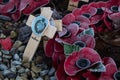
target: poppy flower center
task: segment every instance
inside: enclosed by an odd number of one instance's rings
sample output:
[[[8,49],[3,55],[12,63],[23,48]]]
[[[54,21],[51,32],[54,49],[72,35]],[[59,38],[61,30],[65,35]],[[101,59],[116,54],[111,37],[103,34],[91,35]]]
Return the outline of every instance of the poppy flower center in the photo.
[[[109,17],[110,16],[106,16],[106,20],[109,22],[113,22],[112,21]]]
[[[87,14],[81,14],[84,16],[88,18],[92,17],[90,16],[92,15],[85,13]]]
[[[116,80],[120,80],[120,72],[115,72],[114,75],[114,79]]]
[[[101,15],[105,12],[101,9],[103,8],[97,8],[97,13],[96,14]]]
[[[111,11],[116,12],[118,12],[118,6],[112,6],[111,9]]]
[[[71,34],[71,32],[67,30],[66,33],[61,37],[69,37]]]
[[[71,22],[77,24],[79,26],[82,24],[78,21],[73,21],[75,22]]]
[[[80,47],[86,47],[86,44],[84,42],[80,41],[76,41],[75,43],[74,41],[74,45],[76,45]]]
[[[16,12],[17,9],[15,5],[14,8],[9,12],[12,13]]]
[[[9,2],[9,0],[3,0],[2,3],[4,4]]]
[[[87,59],[83,58],[76,61],[76,66],[79,68],[88,68],[90,65],[90,61]]]

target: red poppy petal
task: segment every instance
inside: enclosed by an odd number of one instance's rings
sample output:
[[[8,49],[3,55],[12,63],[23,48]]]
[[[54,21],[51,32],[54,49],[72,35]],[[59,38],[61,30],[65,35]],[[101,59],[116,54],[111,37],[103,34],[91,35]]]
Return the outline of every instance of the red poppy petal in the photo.
[[[63,67],[64,63],[65,62],[61,62],[58,67],[56,73],[55,72],[57,80],[66,80],[67,76],[64,70],[64,65]]]
[[[81,13],[81,8],[75,8],[72,12],[75,16],[76,17],[80,15]]]
[[[102,15],[96,15],[90,18],[90,24],[95,24],[99,22],[102,18]]]
[[[18,21],[19,20],[21,16],[21,13],[18,9],[16,12],[12,14],[12,19],[16,21]]]
[[[26,7],[32,0],[22,0],[20,1],[19,10],[21,11],[25,9]]]
[[[81,22],[81,23],[84,22],[90,24],[90,20],[86,17],[82,15],[80,15],[75,19],[77,20]]]
[[[102,60],[104,65],[106,65],[110,63],[114,64],[115,65],[116,65],[115,61],[110,57],[104,57]]]
[[[52,57],[54,50],[54,41],[56,40],[53,39],[52,39],[48,40],[48,41],[45,48],[45,53],[47,57]]]
[[[69,29],[67,30],[71,32],[71,36],[73,36],[77,35],[77,34],[79,30],[79,26],[77,24],[73,23],[74,24],[71,24],[67,27],[65,28]]]
[[[103,76],[98,79],[99,80],[114,80],[114,79],[108,76]]]
[[[85,73],[83,73],[83,76],[89,80],[98,80],[98,77],[93,74],[92,72],[88,71]]]
[[[101,59],[98,53],[94,50],[90,48],[89,48],[86,47],[82,49],[78,52],[74,52],[69,56],[67,57],[64,63],[64,67],[65,71],[69,76],[73,76],[77,74],[76,73],[84,69],[81,69],[77,67],[76,66],[76,61],[81,58],[85,58],[89,60],[90,60],[91,64],[92,66],[92,64],[97,62],[100,61],[101,61]]]
[[[68,25],[74,21],[75,21],[75,16],[71,13],[66,15],[65,15],[62,20],[64,25]]]
[[[63,52],[63,46],[59,43],[55,41],[54,42],[54,51],[57,52]]]
[[[42,6],[48,3],[50,1],[48,0],[32,0],[27,7],[23,10],[23,14],[28,15],[32,13],[41,6]],[[32,5],[32,6],[31,7],[31,5]]]
[[[14,8],[15,0],[9,0],[9,2],[5,4],[0,4],[0,13],[6,13],[10,11]]]
[[[111,63],[110,63],[105,66],[106,68],[106,72],[104,72],[100,75],[102,76],[100,77],[105,76],[113,77],[114,73],[118,70],[117,69],[116,65],[115,65]]]
[[[80,37],[80,40],[84,42],[85,44],[86,42],[86,46],[92,48],[96,47],[95,46],[95,40],[93,36],[89,35],[84,35]]]
[[[11,39],[9,38],[5,38],[7,39],[2,39],[0,40],[1,46],[2,46],[4,50],[10,50],[12,47],[13,43]]]

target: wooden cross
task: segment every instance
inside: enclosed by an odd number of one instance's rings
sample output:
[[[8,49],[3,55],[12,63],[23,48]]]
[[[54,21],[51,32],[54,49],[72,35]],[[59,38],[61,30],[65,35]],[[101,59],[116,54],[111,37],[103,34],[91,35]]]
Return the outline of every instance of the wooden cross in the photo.
[[[41,7],[41,12],[40,16],[34,17],[36,16],[30,15],[29,17],[26,24],[29,26],[31,26],[33,32],[30,37],[29,41],[24,52],[23,56],[23,60],[24,62],[28,62],[31,61],[34,55],[41,40],[42,35],[43,36],[47,36],[49,38],[53,38],[53,37],[57,30],[58,31],[62,31],[62,26],[60,22],[62,22],[61,20],[57,20],[55,21],[56,27],[52,25],[51,25],[49,21],[51,17],[53,12],[52,12],[50,7],[43,7],[42,9]]]
[[[69,0],[68,7],[67,11],[68,10],[71,11],[76,8],[78,7],[78,5],[79,1],[74,2],[71,0]],[[79,0],[85,2],[89,2],[89,0]]]

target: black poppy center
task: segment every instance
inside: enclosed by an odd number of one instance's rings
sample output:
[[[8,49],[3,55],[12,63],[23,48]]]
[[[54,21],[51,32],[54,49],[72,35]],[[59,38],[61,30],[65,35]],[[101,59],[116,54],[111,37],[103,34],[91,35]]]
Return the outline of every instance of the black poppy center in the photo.
[[[101,19],[99,22],[94,25],[97,27],[98,27],[103,24],[103,21]]]
[[[97,12],[96,14],[101,15],[105,12],[101,9],[103,8],[99,8],[98,7]]]
[[[66,32],[62,37],[68,37],[72,34],[71,33],[68,29]]]
[[[9,12],[12,13],[16,12],[17,8],[15,5],[14,8]]]
[[[112,21],[109,17],[110,16],[106,16],[106,20],[109,22],[113,22]]]
[[[77,67],[82,69],[83,68],[88,68],[90,65],[90,61],[87,59],[83,58],[81,59],[80,59],[76,61],[76,65]]]
[[[120,80],[120,72],[116,72],[114,75],[115,80]]]
[[[86,44],[84,42],[80,41],[77,41],[73,44],[78,46],[81,47],[86,47]]]
[[[112,6],[111,9],[111,11],[116,12],[118,12],[118,6]]]
[[[2,3],[4,3],[4,4],[9,2],[9,0],[3,0]]]
[[[81,25],[80,21],[73,21],[75,22],[71,22],[77,24],[79,27]]]
[[[84,16],[88,18],[92,17],[90,16],[92,15],[85,13],[87,14],[81,14]]]

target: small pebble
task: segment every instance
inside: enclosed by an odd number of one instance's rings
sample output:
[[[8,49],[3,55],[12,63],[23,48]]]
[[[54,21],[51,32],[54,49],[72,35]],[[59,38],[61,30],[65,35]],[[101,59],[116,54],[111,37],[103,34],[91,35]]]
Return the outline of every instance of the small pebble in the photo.
[[[17,51],[24,52],[25,48],[25,46],[21,46],[17,49],[19,50]]]
[[[44,71],[40,71],[40,75],[43,76],[45,76],[48,72],[50,70],[42,70]]]
[[[13,59],[17,60],[18,62],[20,59],[20,58],[18,54],[14,54]]]
[[[11,54],[5,55],[7,54],[3,54],[3,58],[10,59],[12,58],[12,55]]]
[[[17,37],[17,33],[15,31],[11,31],[10,34],[10,38],[16,38]]]
[[[52,67],[49,72],[48,75],[50,76],[54,74],[55,71],[56,70]]]
[[[6,70],[9,68],[4,64],[0,64],[0,70],[3,70],[1,71]]]
[[[42,80],[44,79],[40,77],[36,79],[34,80]]]
[[[9,51],[5,50],[1,50],[2,53],[5,54],[9,54]]]
[[[18,71],[18,73],[23,74],[21,73],[25,73],[25,69],[24,68],[20,68]]]
[[[50,80],[56,80],[56,78],[57,77],[54,76],[50,77]]]
[[[21,65],[22,63],[19,61],[12,61],[12,65],[17,66],[17,65]]]
[[[18,40],[14,42],[16,43],[13,44],[13,48],[19,48],[22,44],[22,42]]]

